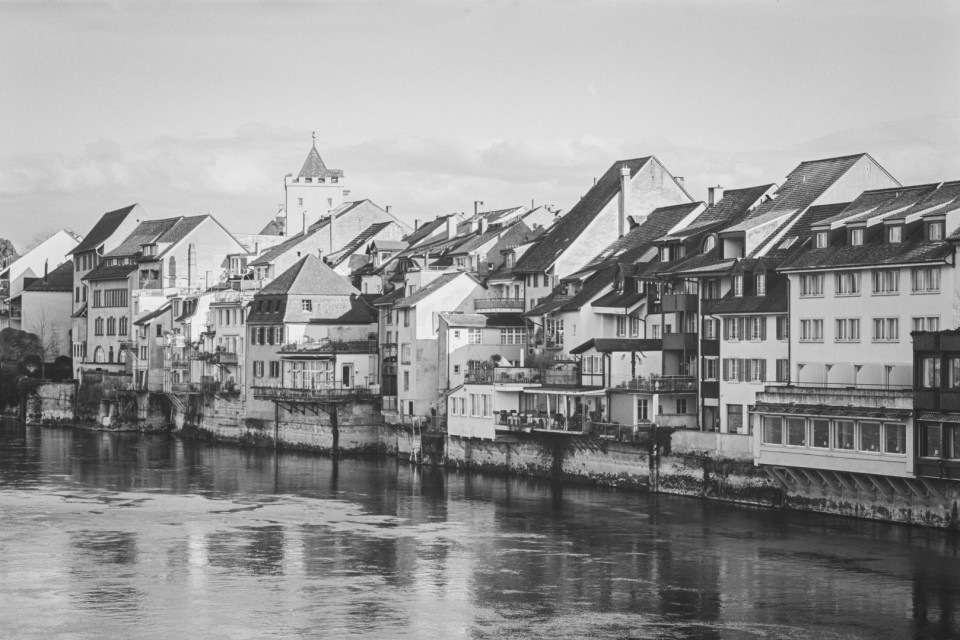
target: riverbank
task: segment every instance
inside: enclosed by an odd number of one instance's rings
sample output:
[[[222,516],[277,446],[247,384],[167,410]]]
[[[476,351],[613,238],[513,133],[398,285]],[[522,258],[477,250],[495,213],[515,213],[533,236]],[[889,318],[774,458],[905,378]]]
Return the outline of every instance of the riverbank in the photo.
[[[27,422],[57,426],[79,420],[78,426],[115,431],[169,430],[183,438],[235,444],[244,447],[288,450],[341,458],[396,456],[430,466],[551,480],[571,484],[603,486],[648,493],[670,494],[764,508],[811,512],[944,529],[960,529],[960,492],[953,482],[929,481],[923,490],[907,490],[892,482],[886,491],[882,479],[837,478],[837,482],[783,484],[774,473],[754,464],[751,436],[663,429],[656,443],[621,442],[561,432],[501,433],[495,441],[455,437],[433,431],[416,432],[408,425],[387,425],[376,401],[345,402],[335,407],[276,407],[272,417],[249,417],[247,404],[237,396],[207,396],[199,394],[181,396],[144,392],[113,393],[113,400],[91,392],[79,393],[73,384],[42,385],[26,405]]]

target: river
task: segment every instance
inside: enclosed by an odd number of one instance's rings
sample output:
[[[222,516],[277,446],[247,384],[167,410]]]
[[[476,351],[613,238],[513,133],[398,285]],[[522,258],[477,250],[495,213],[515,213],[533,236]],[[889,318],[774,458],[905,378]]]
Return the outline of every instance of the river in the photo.
[[[58,428],[25,427],[6,420],[0,424],[0,638],[698,638],[707,639],[960,638],[960,561],[956,536],[945,532],[806,514],[758,510],[679,497],[647,495],[434,469],[418,469],[396,459],[332,461],[324,458],[182,441],[166,435],[115,434]]]

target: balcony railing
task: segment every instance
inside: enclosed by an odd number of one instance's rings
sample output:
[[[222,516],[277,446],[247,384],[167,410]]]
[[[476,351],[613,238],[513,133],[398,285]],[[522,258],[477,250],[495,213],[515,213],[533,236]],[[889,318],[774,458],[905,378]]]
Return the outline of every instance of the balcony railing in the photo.
[[[255,399],[295,401],[305,402],[355,398],[360,397],[372,397],[370,387],[345,387],[335,386],[311,388],[277,387],[270,387],[254,386],[252,389]]]
[[[169,393],[192,394],[201,393],[202,389],[202,385],[198,383],[183,382],[175,383],[169,383]]]
[[[660,376],[646,378],[640,377],[620,382],[613,388],[635,391],[641,391],[657,393],[674,392],[689,392],[696,391],[696,379],[691,376]]]
[[[587,427],[586,431],[590,434],[601,438],[623,442],[641,442],[646,441],[653,427],[649,421],[645,421],[635,424],[622,424],[618,422],[612,422],[592,421],[587,421]]]
[[[160,279],[156,278],[140,278],[138,289],[162,289],[162,283]]]
[[[474,300],[474,307],[476,311],[523,311],[525,300],[517,298],[483,298]]]
[[[547,386],[580,386],[579,368],[569,364],[570,369],[554,369],[550,368],[542,369],[526,367],[497,367],[493,369],[486,369],[472,370],[467,372],[464,379],[465,383],[482,384],[541,384]]]

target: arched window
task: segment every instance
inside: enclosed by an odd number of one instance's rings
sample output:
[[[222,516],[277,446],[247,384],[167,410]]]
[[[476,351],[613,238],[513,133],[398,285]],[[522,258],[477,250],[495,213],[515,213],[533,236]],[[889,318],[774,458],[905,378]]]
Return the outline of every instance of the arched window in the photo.
[[[116,318],[111,316],[107,320],[106,326],[108,330],[106,331],[107,335],[116,335]]]
[[[127,336],[128,332],[128,319],[125,317],[121,317],[119,320],[119,332],[118,330],[119,335]]]
[[[97,335],[103,335],[104,331],[103,317],[99,317],[95,319],[94,334]]]
[[[95,350],[94,355],[94,363],[105,363],[105,354],[104,350],[101,346],[97,346]]]

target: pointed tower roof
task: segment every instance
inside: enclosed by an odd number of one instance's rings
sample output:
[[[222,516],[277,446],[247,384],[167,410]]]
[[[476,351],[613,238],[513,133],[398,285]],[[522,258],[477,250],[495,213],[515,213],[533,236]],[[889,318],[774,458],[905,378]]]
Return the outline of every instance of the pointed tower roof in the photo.
[[[328,169],[317,151],[315,143],[315,133],[313,133],[313,142],[312,147],[298,175],[298,179],[311,178],[343,177],[343,171],[338,169]]]

